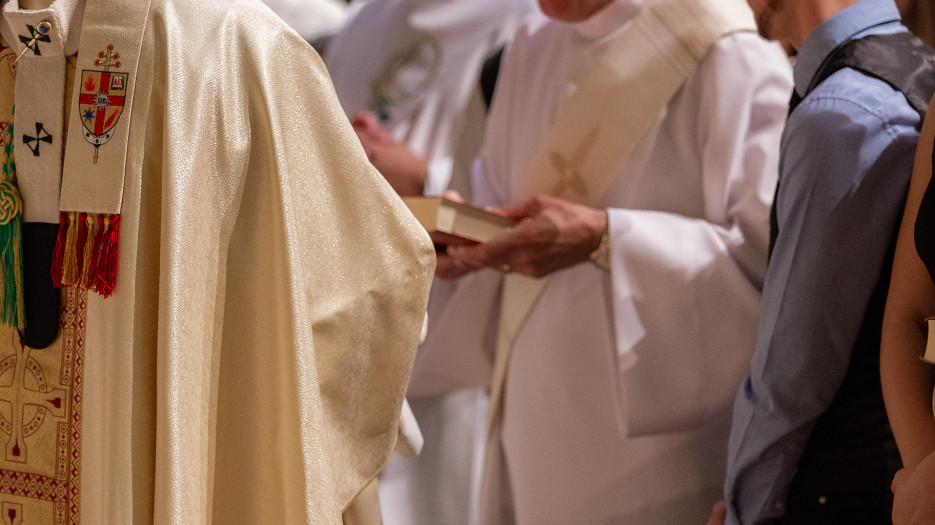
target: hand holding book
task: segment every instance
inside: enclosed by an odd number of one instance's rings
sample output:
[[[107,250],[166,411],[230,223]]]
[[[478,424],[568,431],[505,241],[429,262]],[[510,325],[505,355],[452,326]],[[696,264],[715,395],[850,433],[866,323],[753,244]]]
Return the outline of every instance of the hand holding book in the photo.
[[[590,256],[599,246],[606,228],[607,212],[546,195],[540,195],[529,200],[500,208],[494,213],[474,208],[491,221],[507,221],[487,231],[480,227],[466,237],[463,231],[454,233],[468,241],[457,244],[448,243],[446,255],[438,257],[436,275],[445,278],[454,278],[484,268],[492,268],[507,272],[513,271],[535,277],[542,277],[556,271],[590,260]],[[455,231],[443,224],[441,229],[437,223],[423,222],[430,232],[445,229]],[[436,209],[427,213],[414,211],[415,215],[439,218]]]
[[[415,216],[430,234],[439,251],[450,245],[470,245],[488,241],[516,223],[514,220],[455,200],[449,196],[437,196],[433,197],[403,197],[403,200]]]

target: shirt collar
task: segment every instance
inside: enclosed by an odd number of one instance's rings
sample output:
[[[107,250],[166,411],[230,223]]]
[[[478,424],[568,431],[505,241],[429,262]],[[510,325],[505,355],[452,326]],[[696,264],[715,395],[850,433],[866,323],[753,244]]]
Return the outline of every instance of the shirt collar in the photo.
[[[859,36],[869,29],[886,24],[899,24],[900,16],[893,0],[860,0],[860,1],[838,12],[820,24],[809,36],[798,52],[794,68],[794,82],[796,92],[800,95],[805,93],[810,83],[827,56],[840,45]]]
[[[587,39],[600,39],[621,28],[634,19],[644,5],[648,4],[652,0],[615,0],[589,18],[581,22],[570,24],[578,34]]]

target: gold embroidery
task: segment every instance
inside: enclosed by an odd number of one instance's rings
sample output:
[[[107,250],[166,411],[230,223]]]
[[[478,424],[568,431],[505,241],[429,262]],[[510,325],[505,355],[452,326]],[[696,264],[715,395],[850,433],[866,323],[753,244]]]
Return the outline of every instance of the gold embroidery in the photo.
[[[0,443],[4,446],[0,456],[0,505],[4,518],[15,523],[49,525],[78,525],[80,521],[80,479],[83,372],[87,292],[66,288],[62,293],[61,329],[59,338],[48,348],[36,352],[22,345],[15,330],[4,326],[0,332]]]
[[[584,138],[572,155],[566,160],[561,154],[554,152],[549,153],[552,166],[558,174],[559,179],[549,192],[551,196],[560,197],[570,188],[578,194],[584,197],[588,196],[587,184],[581,174],[580,169],[596,143],[599,133],[599,126],[595,126]]]

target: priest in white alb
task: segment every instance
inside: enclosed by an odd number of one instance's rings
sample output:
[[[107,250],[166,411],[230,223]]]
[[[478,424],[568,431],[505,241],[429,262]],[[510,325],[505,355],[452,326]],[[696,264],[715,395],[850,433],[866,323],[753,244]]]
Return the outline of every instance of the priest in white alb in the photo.
[[[452,246],[439,259],[438,276],[456,279],[456,289],[440,315],[432,317],[420,360],[435,376],[424,375],[419,385],[426,393],[453,385],[490,384],[490,417],[481,498],[483,524],[630,523],[644,525],[703,523],[720,495],[732,400],[749,362],[767,253],[769,204],[776,178],[778,142],[791,87],[790,68],[782,50],[756,36],[752,15],[743,0],[539,0],[547,19],[521,29],[504,56],[483,148],[474,170],[474,201],[517,219],[517,224],[498,238],[476,246]]]

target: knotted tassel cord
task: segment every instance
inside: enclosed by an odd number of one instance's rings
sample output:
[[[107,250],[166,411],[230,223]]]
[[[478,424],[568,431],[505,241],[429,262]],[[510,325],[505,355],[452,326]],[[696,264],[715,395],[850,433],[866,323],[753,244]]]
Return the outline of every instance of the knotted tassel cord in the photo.
[[[2,170],[0,170],[0,268],[0,284],[2,300],[0,307],[0,321],[5,325],[22,330],[25,326],[23,291],[22,242],[22,204],[16,182],[13,137],[13,119],[11,114],[10,122],[2,135]]]

